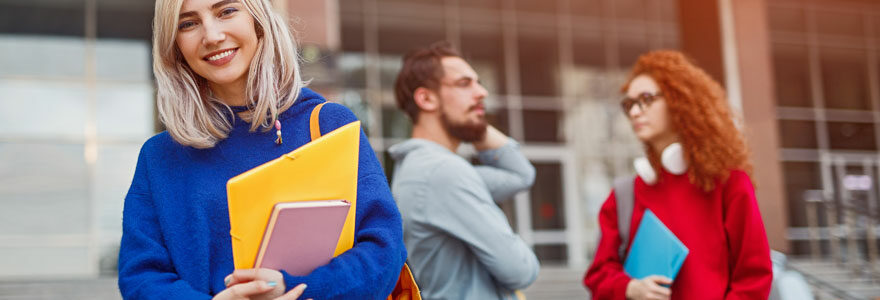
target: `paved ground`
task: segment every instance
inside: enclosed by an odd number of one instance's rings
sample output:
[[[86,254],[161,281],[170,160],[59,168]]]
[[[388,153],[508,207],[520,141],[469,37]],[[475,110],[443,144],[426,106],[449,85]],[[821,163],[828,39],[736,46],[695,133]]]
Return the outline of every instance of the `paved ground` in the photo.
[[[558,267],[543,267],[540,272],[538,278],[535,283],[523,291],[529,300],[578,299],[589,299],[589,294],[583,286],[582,280],[585,270],[576,270]]]
[[[101,278],[97,279],[82,279],[48,280],[10,281],[0,282],[0,299],[7,300],[52,300],[59,299],[82,300],[100,300],[121,299],[116,284],[116,278]]]
[[[121,299],[116,284],[116,278],[100,278],[97,279],[32,280],[8,281],[0,281],[0,299],[7,300],[53,300],[58,299],[81,300],[102,300]],[[541,269],[537,282],[527,289],[523,291],[529,300],[576,299],[587,299],[588,295],[580,283],[584,270],[572,270],[561,268],[548,267]]]
[[[813,289],[814,294],[818,300],[837,299],[863,299],[867,300],[880,299],[880,277],[873,276],[870,271],[870,265],[866,263],[859,264],[855,272],[853,266],[834,262],[829,260],[814,260],[801,258],[789,259],[789,267],[798,271],[804,274]],[[874,270],[880,270],[880,265],[876,265]]]

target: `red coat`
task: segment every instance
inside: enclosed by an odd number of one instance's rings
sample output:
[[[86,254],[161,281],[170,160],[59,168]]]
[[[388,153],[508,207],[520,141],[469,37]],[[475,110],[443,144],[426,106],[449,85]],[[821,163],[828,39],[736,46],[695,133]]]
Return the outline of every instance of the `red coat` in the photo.
[[[673,175],[663,171],[657,185],[649,186],[637,177],[634,187],[634,207],[629,236],[632,241],[645,209],[649,208],[689,249],[689,253],[671,288],[671,299],[767,299],[770,291],[772,276],[770,252],[764,227],[755,197],[753,186],[747,174],[741,171],[733,171],[726,183],[717,186],[713,191],[706,193],[689,182],[688,175]],[[601,238],[593,261],[584,278],[584,284],[592,293],[593,299],[625,299],[626,287],[631,278],[623,272],[622,264],[617,250],[621,242],[618,233],[616,200],[613,192],[603,205],[599,215]]]

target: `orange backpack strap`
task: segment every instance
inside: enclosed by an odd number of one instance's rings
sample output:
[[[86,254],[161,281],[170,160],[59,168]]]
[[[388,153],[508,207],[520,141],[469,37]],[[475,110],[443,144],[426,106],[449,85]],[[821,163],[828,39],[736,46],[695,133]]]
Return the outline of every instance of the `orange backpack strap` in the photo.
[[[321,133],[319,121],[320,109],[328,102],[323,102],[325,103],[318,104],[312,111],[310,118],[310,124],[311,140],[317,139],[321,137]]]
[[[409,267],[408,264],[404,264],[400,273],[397,284],[391,295],[388,296],[386,300],[421,300],[420,291]]]
[[[392,293],[387,299],[392,300],[421,300],[420,291],[410,269],[406,263],[401,270],[396,287]],[[311,140],[315,140],[321,137],[321,132],[319,122],[320,109],[328,102],[324,102],[313,108],[310,118],[310,126]]]

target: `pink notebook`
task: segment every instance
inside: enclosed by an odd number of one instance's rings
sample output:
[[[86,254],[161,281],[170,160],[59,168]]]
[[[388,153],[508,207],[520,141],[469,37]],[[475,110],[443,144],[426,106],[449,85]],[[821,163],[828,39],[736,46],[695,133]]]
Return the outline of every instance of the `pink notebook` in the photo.
[[[323,200],[315,201],[281,202],[275,205],[267,226],[255,264],[255,268],[266,268],[285,271],[292,275],[299,276],[307,275],[317,268],[328,263],[332,258],[335,250],[351,203],[344,200]]]

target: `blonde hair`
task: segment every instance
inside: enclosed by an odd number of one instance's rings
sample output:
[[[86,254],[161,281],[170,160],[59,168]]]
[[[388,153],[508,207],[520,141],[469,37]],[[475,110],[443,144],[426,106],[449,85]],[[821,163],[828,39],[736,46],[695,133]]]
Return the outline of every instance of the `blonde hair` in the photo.
[[[206,80],[197,74],[188,66],[175,42],[178,26],[180,9],[184,0],[157,0],[153,24],[153,68],[157,84],[157,103],[160,121],[164,123],[171,137],[180,144],[197,148],[211,148],[218,142],[226,138],[232,126],[228,116],[233,113],[230,107],[212,96]],[[286,21],[273,10],[269,0],[240,0],[254,18],[258,42],[257,49],[248,71],[246,93],[251,109],[241,117],[251,123],[250,129],[251,133],[261,126],[267,131],[276,120],[277,114],[293,105],[304,85],[301,76],[295,39]]]

